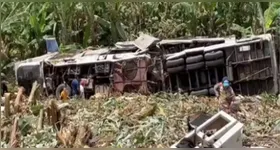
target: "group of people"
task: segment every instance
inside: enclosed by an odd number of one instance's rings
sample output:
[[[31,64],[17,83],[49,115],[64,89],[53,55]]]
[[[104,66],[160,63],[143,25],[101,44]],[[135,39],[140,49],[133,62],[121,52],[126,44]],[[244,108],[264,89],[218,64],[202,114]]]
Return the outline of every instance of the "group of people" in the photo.
[[[235,94],[230,84],[229,78],[225,77],[222,80],[222,82],[218,83],[214,86],[214,90],[216,98],[220,102],[220,109],[225,111],[229,113],[235,113],[240,110],[239,109],[240,101],[237,99],[236,98]],[[85,84],[83,81],[80,82],[75,78],[72,82],[71,84],[72,94],[75,97],[80,96],[81,98],[85,98],[84,88]],[[69,94],[66,87],[65,86],[61,93],[60,98],[62,101],[66,101],[70,99]]]
[[[226,77],[225,77],[221,80],[223,81],[218,83],[214,86],[214,90],[217,101],[221,102],[220,103],[220,109],[225,111],[229,113],[234,113],[240,110],[239,106],[240,104],[240,100],[237,99],[235,95],[235,93],[231,86],[229,79]],[[87,82],[84,80],[78,81],[77,77],[71,81],[71,89],[72,91],[68,91],[66,87],[66,85],[63,89],[60,94],[60,99],[65,102],[66,101],[70,99],[70,92],[71,92],[74,98],[77,97],[84,99],[85,97],[84,87],[86,86]],[[4,75],[1,74],[2,80],[1,85],[1,89],[0,93],[2,97],[4,94],[4,93],[8,92],[8,88],[5,80],[3,80],[4,76]]]
[[[79,82],[77,78],[76,77],[73,81],[72,79],[71,86],[71,90],[73,91],[71,91],[74,98],[80,97],[80,98],[84,99],[85,97],[84,89],[85,83],[86,82]],[[68,92],[71,92],[67,90],[66,85],[61,92],[60,95],[60,99],[64,102],[65,102],[70,99],[70,93]]]

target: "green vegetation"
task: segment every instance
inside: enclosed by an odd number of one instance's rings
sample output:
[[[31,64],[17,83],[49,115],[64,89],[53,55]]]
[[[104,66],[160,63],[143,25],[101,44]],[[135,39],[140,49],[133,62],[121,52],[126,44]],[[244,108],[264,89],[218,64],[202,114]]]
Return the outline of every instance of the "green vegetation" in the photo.
[[[73,130],[74,125],[80,128],[84,125],[88,125],[97,143],[93,147],[134,148],[167,148],[183,137],[188,132],[187,123],[187,116],[192,117],[202,112],[206,112],[213,115],[218,112],[219,104],[214,98],[204,97],[196,97],[178,94],[158,93],[148,96],[126,93],[122,96],[118,97],[106,97],[102,96],[89,100],[84,100],[70,101],[68,108],[62,111],[64,128],[60,130],[70,134],[65,135],[65,139],[69,141],[77,135],[73,134]],[[270,148],[274,148],[279,147],[280,140],[279,138],[280,122],[279,118],[280,112],[279,110],[280,106],[276,101],[269,101],[270,96],[263,96],[242,97],[241,111],[234,116],[236,118],[244,124],[244,129],[242,138],[243,146],[264,146]],[[19,121],[19,127],[21,132],[20,141],[21,147],[28,148],[34,147],[41,148],[65,147],[69,148],[74,147],[71,142],[63,145],[56,135],[57,131],[52,126],[48,124],[47,117],[44,122],[44,126],[41,130],[37,130],[38,117],[29,112],[23,115]],[[14,117],[6,118],[2,114],[2,120],[6,120],[12,122],[3,124],[2,128],[10,128]],[[4,132],[4,136],[9,141],[10,135],[5,136],[9,132]],[[4,142],[2,147],[7,147],[8,142]],[[23,103],[22,106],[27,105],[27,103]],[[47,103],[43,106],[47,107]]]
[[[259,3],[253,2],[217,2],[213,3],[199,2],[195,3],[187,2],[121,2],[111,3],[107,2],[83,3],[39,3],[33,2],[29,3],[23,2],[3,2],[0,4],[1,10],[1,24],[2,36],[0,40],[2,43],[1,52],[5,53],[10,59],[1,62],[0,67],[5,70],[8,64],[14,61],[28,58],[43,54],[45,50],[44,36],[52,36],[56,37],[62,49],[71,49],[68,47],[106,46],[111,45],[117,41],[132,40],[136,38],[140,32],[148,33],[161,38],[173,38],[197,36],[207,36],[211,37],[222,36],[226,36],[234,34],[239,37],[254,34],[259,34],[273,30],[278,32],[279,13],[280,9],[280,3],[274,2],[263,2]]]

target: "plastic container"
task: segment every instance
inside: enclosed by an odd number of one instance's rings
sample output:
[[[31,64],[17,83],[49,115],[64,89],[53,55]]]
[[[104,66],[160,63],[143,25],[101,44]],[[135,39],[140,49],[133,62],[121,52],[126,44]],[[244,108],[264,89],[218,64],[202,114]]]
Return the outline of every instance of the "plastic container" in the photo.
[[[58,52],[58,44],[55,38],[45,38],[47,50],[47,53],[51,53]]]

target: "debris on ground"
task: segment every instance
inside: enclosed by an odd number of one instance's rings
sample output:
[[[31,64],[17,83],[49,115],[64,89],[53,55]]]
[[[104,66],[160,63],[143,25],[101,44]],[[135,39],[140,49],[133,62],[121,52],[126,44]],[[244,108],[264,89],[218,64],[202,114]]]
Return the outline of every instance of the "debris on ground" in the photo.
[[[108,147],[117,148],[168,148],[182,137],[188,132],[188,116],[194,116],[198,114],[203,113],[214,115],[219,111],[219,104],[214,98],[189,96],[181,94],[177,94],[159,93],[147,96],[137,94],[127,93],[121,96],[110,97],[96,96],[88,100],[70,100],[67,104],[53,99],[40,100],[35,96],[31,99],[26,98],[23,93],[24,89],[20,88],[15,97],[10,99],[10,105],[7,103],[2,103],[2,107],[10,107],[10,109],[4,108],[1,115],[1,123],[2,147],[47,148],[52,148],[56,147],[65,148]],[[279,127],[280,117],[280,106],[278,103],[278,97],[264,94],[260,96],[239,96],[242,102],[241,107],[241,112],[233,116],[239,121],[244,124],[243,139],[243,147],[251,147],[249,146],[273,148],[279,147],[280,141]]]
[[[192,124],[196,123],[196,124],[195,128],[191,130],[181,139],[170,147],[173,148],[242,148],[242,133],[244,125],[228,114],[224,111],[222,110],[217,113],[216,114],[211,116],[206,114],[202,114],[196,117],[190,124]]]

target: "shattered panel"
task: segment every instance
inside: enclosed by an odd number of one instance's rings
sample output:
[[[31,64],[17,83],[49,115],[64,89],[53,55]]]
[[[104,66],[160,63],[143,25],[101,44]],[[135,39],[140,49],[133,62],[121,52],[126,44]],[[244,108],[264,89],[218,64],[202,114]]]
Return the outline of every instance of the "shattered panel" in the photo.
[[[114,85],[114,90],[118,91],[119,92],[124,92],[124,88],[127,86],[132,86],[133,89],[133,86],[136,90],[142,88],[146,88],[147,86],[147,63],[145,59],[139,59],[141,58],[134,60],[136,63],[136,68],[128,68],[128,69],[132,69],[129,74],[129,70],[125,70],[125,66],[122,64],[125,64],[130,61],[124,62],[118,62],[114,63],[114,71],[113,75]],[[135,69],[136,69],[136,72],[132,71]],[[129,78],[126,76],[130,76]]]

